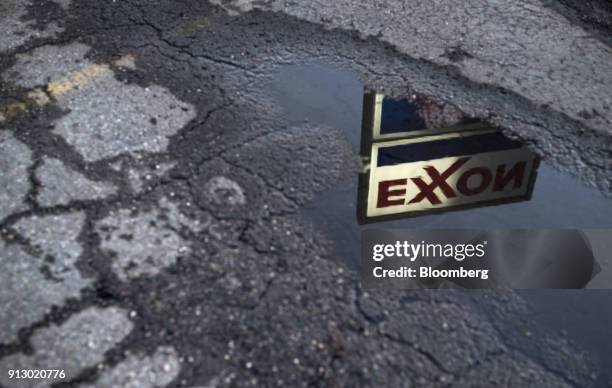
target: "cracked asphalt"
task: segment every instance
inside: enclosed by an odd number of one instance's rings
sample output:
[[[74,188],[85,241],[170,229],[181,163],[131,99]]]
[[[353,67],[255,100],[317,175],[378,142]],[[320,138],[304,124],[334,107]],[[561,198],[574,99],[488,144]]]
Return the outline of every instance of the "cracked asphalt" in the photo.
[[[355,75],[363,84],[396,96],[425,95],[502,127],[509,136],[519,137],[541,154],[548,164],[608,196],[612,190],[612,55],[610,34],[611,6],[606,0],[581,2],[528,0],[450,2],[381,0],[367,3],[345,0],[337,2],[133,0],[2,0],[0,14],[0,387],[432,386],[583,387],[612,385],[606,368],[594,361],[592,352],[530,318],[528,302],[514,291],[365,291],[359,287],[357,273],[338,258],[336,237],[302,214],[309,204],[357,177],[360,163],[355,143],[359,127],[348,133],[333,115],[297,121],[278,98],[290,101],[313,87],[282,71],[288,65],[316,62]],[[63,369],[66,377],[46,380],[9,379],[9,369]],[[315,86],[329,89],[329,106],[338,101],[338,89],[351,82],[331,75]],[[273,89],[280,73],[293,88],[293,94]]]

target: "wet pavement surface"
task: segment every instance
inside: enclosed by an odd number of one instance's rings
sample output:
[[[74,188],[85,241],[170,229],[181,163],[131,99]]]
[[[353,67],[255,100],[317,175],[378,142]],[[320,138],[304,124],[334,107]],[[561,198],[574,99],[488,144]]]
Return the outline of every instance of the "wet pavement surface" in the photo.
[[[545,159],[532,201],[381,224],[385,227],[560,227],[607,228],[612,219],[610,157],[611,83],[609,33],[605,3],[595,10],[564,1],[552,4],[524,0],[485,5],[415,2],[408,13],[404,2],[388,0],[369,5],[348,1],[327,4],[268,1],[131,1],[7,0],[0,7],[0,386],[190,387],[237,386],[606,386],[611,384],[608,330],[612,322],[610,292],[363,291],[356,275],[359,231],[355,215],[362,91],[365,85],[396,95],[424,94],[505,128],[532,146]],[[46,380],[10,380],[8,369],[63,369],[66,377]],[[604,231],[596,249],[606,250],[610,244]]]

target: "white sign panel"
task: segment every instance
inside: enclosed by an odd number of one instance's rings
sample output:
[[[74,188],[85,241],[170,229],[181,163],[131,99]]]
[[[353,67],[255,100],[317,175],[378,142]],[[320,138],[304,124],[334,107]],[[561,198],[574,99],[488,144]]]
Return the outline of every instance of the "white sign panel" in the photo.
[[[361,178],[359,220],[364,223],[393,218],[420,215],[429,213],[526,200],[530,199],[540,160],[535,154],[516,141],[505,138],[501,133],[493,131],[473,133],[455,133],[422,138],[391,141],[372,144],[370,160]]]

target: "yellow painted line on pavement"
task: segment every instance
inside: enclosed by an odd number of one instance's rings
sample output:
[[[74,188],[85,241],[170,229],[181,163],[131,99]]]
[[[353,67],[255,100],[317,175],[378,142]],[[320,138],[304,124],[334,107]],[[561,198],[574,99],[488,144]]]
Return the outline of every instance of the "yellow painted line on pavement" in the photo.
[[[74,73],[68,77],[49,83],[46,88],[49,95],[56,99],[58,99],[75,90],[84,88],[97,79],[114,74],[108,65],[101,65],[95,64],[86,67],[79,71]]]
[[[15,100],[0,106],[0,123],[5,123],[13,120],[20,114],[34,108],[41,108],[51,103],[53,99],[58,100],[70,93],[85,88],[97,80],[114,75],[112,67],[125,68],[134,68],[135,56],[132,54],[128,54],[112,61],[110,65],[106,64],[95,64],[89,65],[78,71],[56,81],[51,82],[43,88],[36,88],[25,93],[23,97],[19,100]]]
[[[26,104],[21,101],[12,101],[0,107],[0,123],[8,121],[14,118],[18,114],[26,110],[27,108]]]

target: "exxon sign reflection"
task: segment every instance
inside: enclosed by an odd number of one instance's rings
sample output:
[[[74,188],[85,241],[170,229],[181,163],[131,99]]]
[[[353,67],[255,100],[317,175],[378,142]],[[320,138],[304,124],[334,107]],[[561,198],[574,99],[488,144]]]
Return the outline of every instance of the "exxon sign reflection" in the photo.
[[[539,163],[538,157],[519,142],[507,138],[495,130],[486,131],[480,130],[475,132],[462,132],[375,143],[371,144],[371,154],[367,157],[360,183],[358,218],[361,223],[366,223],[466,208],[527,200],[531,197]]]

